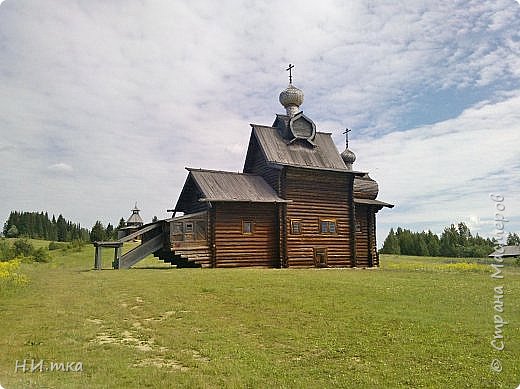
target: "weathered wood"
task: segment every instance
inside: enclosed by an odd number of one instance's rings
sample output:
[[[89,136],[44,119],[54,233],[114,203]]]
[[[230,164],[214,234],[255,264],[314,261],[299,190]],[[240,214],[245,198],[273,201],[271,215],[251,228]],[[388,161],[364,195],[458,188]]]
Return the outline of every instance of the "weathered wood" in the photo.
[[[135,264],[145,257],[157,251],[163,247],[164,243],[162,234],[160,234],[145,242],[126,253],[119,258],[119,269],[127,269]]]
[[[101,254],[101,246],[95,246],[95,263],[94,268],[97,270],[101,270],[102,267],[101,262],[102,257]]]
[[[279,267],[279,239],[276,235],[277,209],[276,204],[256,203],[219,203],[214,205],[214,257],[215,267],[237,267],[246,266]],[[243,234],[242,227],[242,221],[251,221],[253,225],[253,234]]]
[[[121,243],[127,242],[136,238],[148,232],[162,227],[163,220],[155,223],[143,226],[138,230],[126,236],[122,237],[119,241]]]
[[[283,181],[282,197],[293,200],[293,202],[287,204],[287,215],[285,225],[287,231],[287,254],[289,266],[314,266],[314,248],[327,248],[327,265],[332,266],[351,266],[353,259],[351,255],[351,229],[349,197],[349,189],[352,185],[353,175],[344,172],[316,171],[292,168],[286,168]],[[336,233],[320,233],[320,219],[329,219],[336,222]],[[291,219],[298,219],[301,223],[301,234],[292,234],[290,223]]]

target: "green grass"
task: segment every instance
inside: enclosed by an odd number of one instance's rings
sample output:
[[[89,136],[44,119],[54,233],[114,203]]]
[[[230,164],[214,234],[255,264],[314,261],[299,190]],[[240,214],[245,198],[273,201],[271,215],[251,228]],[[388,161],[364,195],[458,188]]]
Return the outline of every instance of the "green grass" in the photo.
[[[170,387],[233,388],[326,388],[333,387],[356,388],[513,388],[520,384],[520,309],[520,268],[510,265],[505,268],[503,280],[492,279],[487,265],[455,265],[450,262],[468,262],[454,259],[381,256],[382,268],[377,270],[211,269],[174,269],[151,258],[140,263],[137,269],[93,271],[93,249],[87,246],[81,253],[52,251],[52,262],[43,264],[22,264],[23,273],[31,280],[29,284],[3,296],[0,305],[3,331],[0,336],[0,384],[7,388],[166,388]],[[493,285],[505,285],[505,310],[502,315],[509,323],[505,329],[506,349],[499,353],[489,345],[493,335]],[[24,359],[51,362],[82,362],[83,372],[15,372],[15,363]],[[503,371],[495,374],[489,367],[494,357],[502,359]],[[113,251],[105,250],[102,266],[109,268]]]

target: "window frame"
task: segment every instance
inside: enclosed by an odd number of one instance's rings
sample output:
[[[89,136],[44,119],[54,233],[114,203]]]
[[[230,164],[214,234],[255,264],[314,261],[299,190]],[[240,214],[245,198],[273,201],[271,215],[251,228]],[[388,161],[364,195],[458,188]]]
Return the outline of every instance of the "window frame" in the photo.
[[[327,234],[334,235],[338,234],[338,232],[337,219],[333,218],[320,218],[319,221],[319,226],[318,226],[320,235],[321,234]],[[325,224],[326,228],[324,230],[324,226]],[[333,226],[332,228],[330,227]]]
[[[301,219],[291,219],[290,222],[290,230],[292,235],[302,235],[302,223]],[[298,230],[296,231],[295,227],[296,225],[298,226]]]
[[[245,235],[250,235],[254,234],[254,222],[251,220],[244,220],[243,218],[242,223],[242,234]],[[249,225],[248,231],[247,232],[245,226],[248,225]]]

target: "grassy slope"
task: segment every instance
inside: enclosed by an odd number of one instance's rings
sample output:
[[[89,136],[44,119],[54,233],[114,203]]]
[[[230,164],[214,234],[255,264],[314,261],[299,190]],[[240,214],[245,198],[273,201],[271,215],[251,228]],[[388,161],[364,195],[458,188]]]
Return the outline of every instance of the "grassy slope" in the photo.
[[[68,388],[173,387],[422,387],[516,387],[520,382],[520,328],[519,298],[520,274],[518,268],[508,267],[505,272],[505,317],[510,323],[505,330],[506,350],[499,353],[493,351],[489,343],[493,334],[493,286],[499,284],[485,268],[444,267],[443,259],[383,256],[381,270],[176,269],[151,267],[160,263],[149,258],[136,269],[125,271],[91,271],[94,251],[89,247],[81,253],[63,254],[55,251],[52,263],[23,266],[31,285],[0,299],[3,332],[0,336],[0,384],[7,388],[44,387]],[[82,361],[84,372],[56,372],[14,373],[15,360],[32,359],[49,361]],[[489,364],[494,356],[502,358],[504,369],[499,375],[490,371]],[[111,251],[107,250],[103,265],[110,266]]]

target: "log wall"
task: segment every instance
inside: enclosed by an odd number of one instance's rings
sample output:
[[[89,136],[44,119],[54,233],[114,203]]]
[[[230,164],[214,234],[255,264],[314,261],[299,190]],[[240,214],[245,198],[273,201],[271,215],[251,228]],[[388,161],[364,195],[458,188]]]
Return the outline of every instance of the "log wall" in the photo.
[[[243,267],[247,266],[270,267],[276,267],[280,266],[279,255],[279,239],[277,229],[278,207],[275,203],[248,203],[239,202],[235,203],[215,203],[211,211],[213,213],[212,222],[213,233],[212,238],[213,242],[212,246],[214,258],[214,266],[219,267]],[[250,234],[244,234],[242,230],[243,221],[252,221],[254,231]]]
[[[353,175],[342,172],[316,171],[308,169],[285,168],[282,179],[282,197],[293,201],[287,204],[286,215],[286,247],[287,263],[289,267],[305,267],[314,266],[314,253],[316,249],[326,249],[327,261],[327,266],[353,266],[352,256],[351,213],[349,197],[349,190],[352,186]],[[332,219],[336,221],[336,233],[320,233],[320,219]],[[301,234],[294,234],[291,229],[291,220],[299,220],[301,224]]]
[[[370,206],[360,204],[356,204],[355,212],[357,229],[356,230],[356,267],[364,267],[379,266],[376,243],[375,218],[375,210]]]

